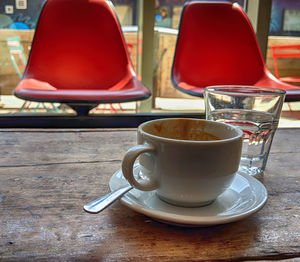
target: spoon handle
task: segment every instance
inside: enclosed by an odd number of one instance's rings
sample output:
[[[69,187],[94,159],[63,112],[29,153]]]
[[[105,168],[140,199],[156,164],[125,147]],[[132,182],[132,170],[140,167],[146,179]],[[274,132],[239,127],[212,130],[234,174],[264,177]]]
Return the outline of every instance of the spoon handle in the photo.
[[[84,205],[83,209],[87,212],[90,213],[99,213],[118,199],[133,188],[131,185],[127,185],[127,186],[120,188],[105,195],[85,205]]]

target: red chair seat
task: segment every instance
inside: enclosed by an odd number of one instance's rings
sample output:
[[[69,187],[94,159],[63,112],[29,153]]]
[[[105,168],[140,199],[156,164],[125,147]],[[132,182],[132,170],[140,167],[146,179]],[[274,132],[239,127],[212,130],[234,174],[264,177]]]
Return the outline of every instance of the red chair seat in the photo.
[[[62,103],[85,103],[89,102],[93,104],[108,103],[115,103],[132,101],[136,101],[138,97],[144,97],[148,94],[148,90],[134,77],[127,82],[118,89],[117,87],[111,87],[111,89],[59,89],[53,86],[46,82],[40,81],[33,79],[23,79],[19,84],[15,90],[20,98],[27,99],[33,99],[36,101],[59,102]]]

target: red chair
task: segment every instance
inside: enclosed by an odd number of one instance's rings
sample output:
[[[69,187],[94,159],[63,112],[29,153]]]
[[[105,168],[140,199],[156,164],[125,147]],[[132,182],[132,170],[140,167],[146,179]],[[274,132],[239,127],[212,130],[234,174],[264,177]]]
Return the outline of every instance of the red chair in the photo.
[[[299,59],[300,57],[300,45],[279,45],[275,46],[271,46],[273,60],[274,64],[275,76],[280,80],[284,82],[291,83],[300,83],[300,77],[298,76],[290,76],[280,77],[278,69],[278,66],[277,59],[294,58]]]
[[[27,65],[22,79],[14,91],[15,95],[20,98],[33,101],[66,103],[77,112],[77,115],[87,115],[91,109],[102,103],[116,103],[141,100],[147,98],[151,95],[148,89],[137,79],[128,54],[127,48],[118,19],[110,2],[103,0],[48,0],[45,4],[40,15]]]
[[[247,16],[241,7],[237,4],[233,4],[229,2],[207,2],[193,1],[185,4],[182,12],[179,32],[172,69],[171,76],[172,81],[175,87],[180,90],[191,95],[203,97],[203,92],[205,87],[213,85],[249,85],[271,87],[282,89],[286,91],[286,97],[285,101],[300,101],[300,88],[284,83],[273,76],[266,67],[255,33]]]

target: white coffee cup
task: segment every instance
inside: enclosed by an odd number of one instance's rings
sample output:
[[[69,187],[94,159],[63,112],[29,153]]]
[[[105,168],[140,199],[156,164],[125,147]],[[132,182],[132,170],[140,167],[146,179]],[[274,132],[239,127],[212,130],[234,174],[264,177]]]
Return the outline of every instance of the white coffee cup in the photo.
[[[122,164],[122,172],[127,181],[136,188],[144,191],[155,190],[159,198],[171,204],[188,207],[197,206],[203,206],[211,203],[230,186],[238,169],[241,155],[242,141],[242,131],[238,128],[224,123],[198,119],[168,118],[145,122],[138,127],[138,145],[128,150],[123,159]],[[139,162],[141,173],[138,178],[134,176],[133,171],[134,163],[140,155]]]

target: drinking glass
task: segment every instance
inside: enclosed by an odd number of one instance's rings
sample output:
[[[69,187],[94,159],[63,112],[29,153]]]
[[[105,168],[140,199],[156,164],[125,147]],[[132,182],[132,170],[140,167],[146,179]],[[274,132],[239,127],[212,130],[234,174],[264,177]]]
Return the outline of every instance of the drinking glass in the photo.
[[[241,172],[247,173],[253,176],[258,176],[264,172],[267,162],[269,153],[274,135],[277,128],[285,96],[285,91],[273,88],[235,85],[227,85],[223,86],[212,86],[205,88],[204,94],[206,114],[206,119],[223,122],[237,126],[243,130],[243,140],[242,155],[239,170]]]

